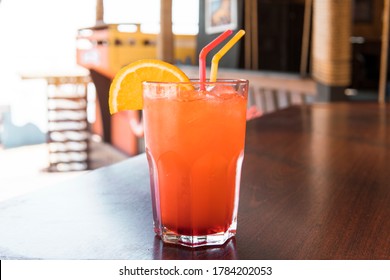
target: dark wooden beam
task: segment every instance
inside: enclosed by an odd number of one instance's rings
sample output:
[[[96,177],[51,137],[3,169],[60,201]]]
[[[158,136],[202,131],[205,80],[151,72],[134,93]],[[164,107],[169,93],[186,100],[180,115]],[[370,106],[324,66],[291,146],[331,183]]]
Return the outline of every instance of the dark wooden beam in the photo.
[[[390,0],[384,0],[383,20],[382,27],[382,38],[381,55],[380,70],[379,93],[378,100],[381,104],[385,103],[385,97],[387,85],[388,62],[388,58],[389,36],[389,24],[390,4]]]

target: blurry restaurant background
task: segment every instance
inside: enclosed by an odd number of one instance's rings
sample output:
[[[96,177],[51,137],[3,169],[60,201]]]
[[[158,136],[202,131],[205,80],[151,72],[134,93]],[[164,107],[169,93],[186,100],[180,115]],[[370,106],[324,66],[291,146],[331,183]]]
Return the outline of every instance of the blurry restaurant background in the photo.
[[[143,152],[142,112],[123,112],[110,117],[107,101],[110,82],[117,71],[124,65],[142,58],[157,58],[179,65],[192,79],[197,77],[198,54],[202,47],[228,28],[234,30],[245,29],[246,35],[220,62],[219,77],[249,78],[251,84],[247,120],[293,105],[309,104],[315,102],[353,102],[370,101],[384,103],[389,98],[387,81],[389,0],[134,0],[0,0],[0,200],[53,184],[73,176],[120,161]],[[213,52],[207,57],[209,66]]]

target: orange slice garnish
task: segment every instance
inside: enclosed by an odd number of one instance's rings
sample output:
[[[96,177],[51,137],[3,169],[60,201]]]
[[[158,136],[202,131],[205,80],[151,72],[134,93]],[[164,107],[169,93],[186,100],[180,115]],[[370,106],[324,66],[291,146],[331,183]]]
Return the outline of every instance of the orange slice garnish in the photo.
[[[142,83],[146,81],[151,82],[189,82],[189,79],[184,72],[177,67],[173,65],[163,61],[155,59],[145,59],[143,60],[139,60],[124,67],[118,71],[111,84],[109,92],[109,109],[111,114],[126,110],[140,110],[143,108]]]

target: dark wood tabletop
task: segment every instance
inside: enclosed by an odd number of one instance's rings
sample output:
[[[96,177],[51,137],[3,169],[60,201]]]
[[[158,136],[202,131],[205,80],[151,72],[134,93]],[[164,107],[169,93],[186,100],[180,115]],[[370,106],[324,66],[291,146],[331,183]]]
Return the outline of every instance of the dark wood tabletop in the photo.
[[[292,107],[249,121],[247,125],[246,144],[241,186],[237,236],[223,246],[192,249],[163,244],[153,233],[148,169],[145,155],[140,155],[111,166],[92,171],[63,183],[0,203],[0,259],[235,259],[390,259],[390,108],[373,103],[332,103],[300,107]]]

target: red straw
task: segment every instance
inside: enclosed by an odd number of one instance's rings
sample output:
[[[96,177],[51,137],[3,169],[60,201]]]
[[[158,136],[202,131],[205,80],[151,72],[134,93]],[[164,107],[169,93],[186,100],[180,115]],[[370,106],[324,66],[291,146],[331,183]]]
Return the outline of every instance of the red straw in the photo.
[[[206,79],[206,57],[209,52],[224,40],[233,33],[233,31],[229,29],[228,29],[207,45],[202,49],[199,55],[199,79],[203,88],[202,83],[204,83]]]

